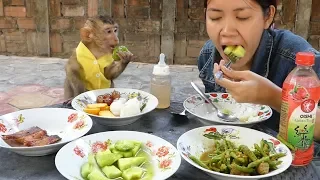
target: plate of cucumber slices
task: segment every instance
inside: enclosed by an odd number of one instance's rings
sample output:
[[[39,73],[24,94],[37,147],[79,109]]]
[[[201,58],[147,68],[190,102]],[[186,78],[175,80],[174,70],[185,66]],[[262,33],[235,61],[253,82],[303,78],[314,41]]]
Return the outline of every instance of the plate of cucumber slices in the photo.
[[[181,157],[176,149],[173,145],[161,138],[147,133],[132,131],[110,131],[89,135],[65,145],[57,154],[55,160],[56,169],[66,178],[70,180],[113,180],[133,180],[137,179],[154,180],[161,180],[166,179],[173,175],[179,168],[181,161]]]

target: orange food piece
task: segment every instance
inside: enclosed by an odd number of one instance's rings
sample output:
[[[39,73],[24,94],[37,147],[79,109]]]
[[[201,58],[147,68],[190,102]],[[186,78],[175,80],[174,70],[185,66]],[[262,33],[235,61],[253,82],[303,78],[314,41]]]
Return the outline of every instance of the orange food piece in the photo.
[[[110,118],[116,117],[111,111],[105,110],[107,111],[101,111],[99,112],[99,116],[106,117],[112,117]]]
[[[93,104],[89,104],[88,103],[87,108],[93,109],[91,108],[104,108],[108,106],[106,103],[95,103]]]
[[[105,107],[101,107],[100,109],[101,111],[110,110],[110,106],[108,106],[107,103]]]
[[[84,112],[89,113],[87,114],[99,115],[100,109],[101,108],[84,108]]]

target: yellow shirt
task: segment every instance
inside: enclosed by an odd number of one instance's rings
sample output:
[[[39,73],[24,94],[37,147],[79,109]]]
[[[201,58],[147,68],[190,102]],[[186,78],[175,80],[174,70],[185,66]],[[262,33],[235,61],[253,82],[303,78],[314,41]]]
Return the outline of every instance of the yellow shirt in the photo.
[[[84,45],[81,41],[76,49],[77,60],[82,67],[83,68],[80,72],[80,76],[85,85],[86,89],[89,90],[108,88],[111,86],[111,81],[105,78],[104,73],[104,68],[112,64],[113,62],[112,54],[107,54],[97,59],[95,57],[85,45]]]

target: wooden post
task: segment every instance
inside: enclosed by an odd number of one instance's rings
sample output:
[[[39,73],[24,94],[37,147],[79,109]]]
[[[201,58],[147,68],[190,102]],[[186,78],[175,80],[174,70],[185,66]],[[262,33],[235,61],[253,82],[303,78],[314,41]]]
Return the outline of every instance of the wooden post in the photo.
[[[310,22],[311,15],[312,9],[312,0],[298,0],[297,12],[295,26],[295,33],[301,36],[305,39],[308,39]]]
[[[167,61],[168,64],[172,64],[174,63],[173,59],[174,55],[174,36],[175,24],[176,0],[163,0],[162,3],[162,22],[161,41],[161,53],[165,53]]]
[[[50,57],[50,50],[49,31],[50,31],[49,26],[49,0],[28,0],[30,1],[34,1],[32,2],[35,6],[35,12],[34,16],[36,24],[35,46],[37,50],[37,55],[40,56],[46,56]]]

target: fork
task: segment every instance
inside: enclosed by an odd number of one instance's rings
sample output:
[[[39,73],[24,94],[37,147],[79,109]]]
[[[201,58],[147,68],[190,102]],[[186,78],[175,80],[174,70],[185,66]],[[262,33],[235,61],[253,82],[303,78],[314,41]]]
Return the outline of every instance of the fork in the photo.
[[[223,73],[221,70],[219,71],[216,73],[215,72],[215,77],[220,80],[222,78],[223,74]],[[229,61],[225,66],[226,68],[230,68],[232,62],[230,59]]]

